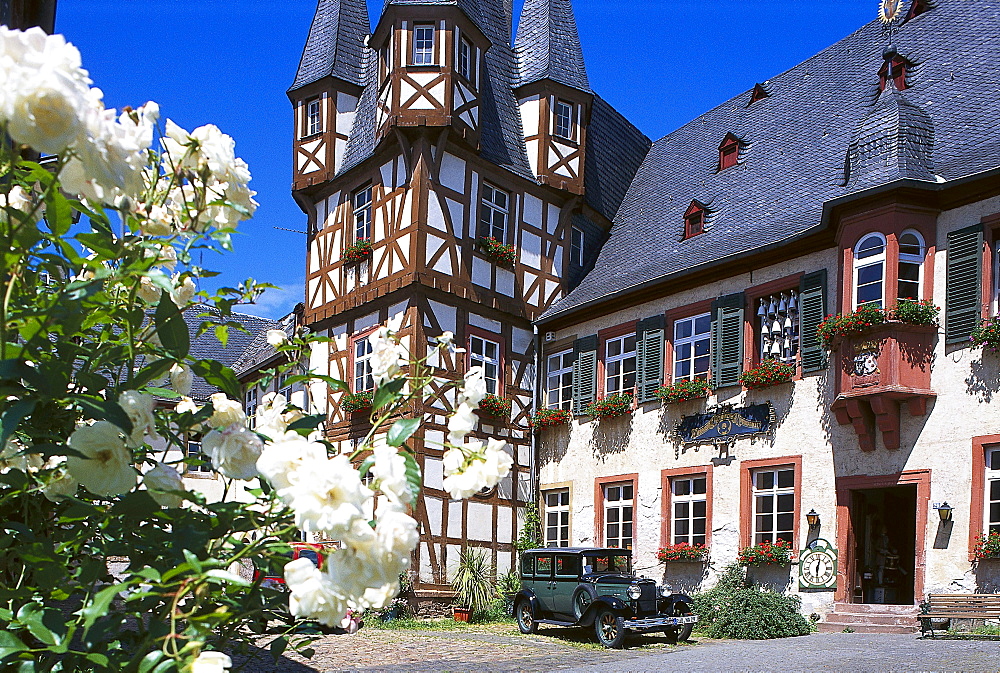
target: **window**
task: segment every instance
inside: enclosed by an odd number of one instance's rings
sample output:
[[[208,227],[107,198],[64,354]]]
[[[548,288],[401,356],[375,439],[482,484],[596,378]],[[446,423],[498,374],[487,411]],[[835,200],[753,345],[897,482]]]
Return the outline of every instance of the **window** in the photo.
[[[371,227],[372,211],[372,188],[370,185],[355,192],[352,198],[354,225],[354,231],[355,241],[367,240],[372,237]]]
[[[358,338],[354,340],[354,365],[353,392],[358,393],[375,389],[374,379],[372,373],[371,357],[373,352],[373,348],[368,336]]]
[[[918,301],[921,297],[922,269],[925,251],[923,238],[917,231],[907,230],[902,233],[898,240],[899,247],[897,293],[897,298]]]
[[[986,461],[985,496],[985,515],[984,527],[986,533],[1000,532],[1000,448],[988,448],[985,453]]]
[[[792,545],[795,519],[795,480],[794,467],[758,470],[752,473],[753,483],[753,544],[783,540]]]
[[[557,554],[555,557],[555,575],[557,576],[577,578],[580,574],[582,558],[576,554]]]
[[[571,242],[570,255],[571,263],[582,267],[584,263],[584,231],[574,226],[571,231]]]
[[[704,232],[705,222],[705,211],[704,207],[696,202],[692,202],[684,216],[685,224],[685,231],[684,238],[689,238],[700,234]]]
[[[499,394],[500,356],[500,344],[472,334],[469,341],[469,354],[470,366],[481,366],[484,372],[484,376],[488,393]]]
[[[413,31],[413,65],[430,65],[434,64],[434,28],[433,24],[415,24]]]
[[[504,244],[507,238],[507,226],[509,215],[509,205],[510,197],[508,193],[485,182],[482,186],[482,192],[480,216],[481,233],[482,237],[491,237]]]
[[[472,81],[473,61],[474,47],[464,38],[460,40],[458,56],[458,73],[467,80]]]
[[[570,497],[569,488],[562,488],[542,491],[543,495],[545,522],[545,547],[569,547]]]
[[[256,423],[255,415],[258,404],[258,391],[256,385],[252,384],[247,390],[245,396],[245,413],[249,420],[251,428],[255,427]]]
[[[886,60],[879,72],[880,84],[880,90],[885,90],[889,78],[893,81],[895,88],[900,91],[907,89],[907,82],[906,78],[908,66],[907,60],[899,56],[894,57]]]
[[[210,459],[202,453],[202,444],[200,440],[191,440],[189,439],[186,444],[186,458],[201,461],[197,464],[190,462],[186,463],[188,472],[210,473],[213,471]]]
[[[564,101],[557,100],[555,106],[555,135],[567,139],[573,139],[573,105]]]
[[[548,396],[547,405],[551,409],[561,409],[570,410],[572,405],[572,376],[574,357],[574,351],[570,349],[548,356],[547,361],[547,392]]]
[[[711,313],[705,313],[688,318],[676,320],[674,324],[673,344],[674,360],[673,377],[674,381],[700,379],[708,378],[710,359],[711,337]]]
[[[760,298],[757,313],[759,324],[759,346],[758,355],[760,361],[771,359],[794,365],[797,361],[799,349],[799,332],[800,328],[798,298],[794,289]]]
[[[306,133],[303,135],[310,136],[321,133],[323,130],[321,106],[321,100],[317,98],[308,101],[306,104]]]
[[[707,540],[706,524],[707,518],[707,476],[695,476],[693,477],[675,477],[670,480],[670,488],[672,508],[671,518],[672,530],[671,543],[676,544],[683,543],[705,545]]]
[[[769,94],[765,87],[761,83],[756,83],[751,93],[750,101],[748,106],[769,96]]]
[[[294,371],[289,371],[278,374],[276,381],[276,389],[277,393],[285,397],[286,400],[289,400],[292,392],[292,385],[286,382],[294,375]]]
[[[739,142],[735,136],[730,133],[726,135],[719,147],[719,171],[737,164],[739,149]]]
[[[618,337],[610,338],[605,341],[605,356],[604,360],[605,380],[605,386],[604,391],[606,395],[630,391],[634,389],[636,378],[636,337],[634,333]]]
[[[886,256],[886,244],[884,236],[878,233],[871,233],[862,238],[856,246],[854,252],[854,308],[868,304],[878,307],[884,307],[884,276]]]
[[[633,542],[634,502],[634,487],[631,481],[630,482],[603,484],[604,508],[604,546],[631,549]]]

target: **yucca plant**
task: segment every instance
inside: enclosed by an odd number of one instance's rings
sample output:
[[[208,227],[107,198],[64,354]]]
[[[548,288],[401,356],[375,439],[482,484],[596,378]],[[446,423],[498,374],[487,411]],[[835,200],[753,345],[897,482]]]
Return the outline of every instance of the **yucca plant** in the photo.
[[[458,565],[452,585],[456,593],[456,601],[460,606],[468,608],[473,616],[481,614],[488,609],[497,596],[497,590],[493,576],[491,564],[485,553],[471,549],[467,549],[460,552]]]

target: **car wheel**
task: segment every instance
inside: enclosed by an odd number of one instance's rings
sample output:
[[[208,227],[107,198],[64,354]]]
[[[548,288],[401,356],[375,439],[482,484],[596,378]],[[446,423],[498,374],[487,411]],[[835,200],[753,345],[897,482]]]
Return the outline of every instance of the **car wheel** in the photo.
[[[623,618],[608,608],[602,608],[597,615],[594,624],[596,637],[599,643],[607,648],[616,649],[620,649],[624,646],[625,630]]]
[[[592,586],[585,585],[578,588],[574,594],[572,603],[573,605],[573,613],[577,620],[579,621],[593,602],[596,596],[596,592]]]
[[[693,629],[694,624],[685,624],[680,626],[666,629],[665,632],[670,640],[677,642],[688,641]],[[680,603],[675,604],[672,616],[688,616],[694,614],[686,604]]]
[[[517,604],[515,610],[516,618],[519,629],[522,634],[532,634],[537,632],[538,625],[534,617],[533,610],[530,601],[526,599],[521,599]]]

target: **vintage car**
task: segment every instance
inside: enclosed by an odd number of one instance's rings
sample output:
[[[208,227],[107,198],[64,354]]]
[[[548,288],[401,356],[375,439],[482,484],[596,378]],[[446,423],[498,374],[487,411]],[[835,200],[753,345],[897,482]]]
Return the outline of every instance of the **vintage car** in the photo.
[[[520,631],[525,634],[534,633],[540,623],[567,626],[593,626],[598,642],[609,648],[622,648],[626,632],[643,633],[661,631],[673,639],[687,640],[698,617],[691,612],[691,598],[685,595],[672,592],[669,586],[658,586],[653,580],[634,576],[631,569],[631,550],[612,548],[548,548],[528,550],[521,554],[520,565],[521,590],[514,598],[514,611]]]

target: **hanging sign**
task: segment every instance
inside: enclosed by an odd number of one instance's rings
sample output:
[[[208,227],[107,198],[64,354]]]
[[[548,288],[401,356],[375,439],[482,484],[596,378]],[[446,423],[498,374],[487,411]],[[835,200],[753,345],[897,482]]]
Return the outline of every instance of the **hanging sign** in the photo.
[[[682,417],[680,424],[676,427],[676,435],[685,443],[723,443],[739,439],[765,434],[770,432],[776,420],[773,406],[769,403],[738,407],[725,405],[705,413]]]

